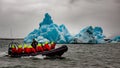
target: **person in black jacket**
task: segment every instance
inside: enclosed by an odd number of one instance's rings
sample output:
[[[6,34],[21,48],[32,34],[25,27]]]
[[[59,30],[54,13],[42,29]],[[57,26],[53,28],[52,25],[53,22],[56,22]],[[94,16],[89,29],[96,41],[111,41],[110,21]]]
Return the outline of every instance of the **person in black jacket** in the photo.
[[[32,43],[33,44],[31,44],[34,49],[36,49],[36,47],[38,44],[38,43],[34,38]]]

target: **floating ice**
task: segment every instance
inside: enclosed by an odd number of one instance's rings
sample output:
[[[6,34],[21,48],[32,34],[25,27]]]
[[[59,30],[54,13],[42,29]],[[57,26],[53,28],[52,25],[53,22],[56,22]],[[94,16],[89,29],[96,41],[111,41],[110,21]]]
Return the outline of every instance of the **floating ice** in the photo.
[[[103,31],[101,27],[97,27],[93,28],[92,26],[89,26],[85,28],[80,31],[80,33],[75,36],[74,41],[76,43],[105,43],[104,38],[106,37],[102,34],[103,32]]]
[[[0,52],[0,57],[3,57],[9,53],[6,52]]]
[[[111,39],[111,43],[116,43],[120,42],[120,36],[115,36],[115,37]]]
[[[57,43],[69,43],[73,37],[72,37],[67,29],[64,24],[63,24],[59,26],[56,24],[54,24],[53,20],[52,20],[50,15],[47,13],[46,12],[45,17],[41,23],[39,25],[39,29],[35,29],[35,30],[28,34],[28,36],[24,38],[24,42],[29,43],[31,43],[33,38],[35,38],[38,42],[42,42],[43,43],[47,41],[49,42],[53,41]]]
[[[96,43],[105,43],[105,39],[104,41],[105,35],[103,35],[103,29],[100,27],[95,27],[94,29],[93,36],[95,37]]]
[[[31,43],[33,41],[31,40],[37,38],[39,34],[39,30],[38,29],[34,29],[36,30],[33,30],[33,32],[29,33],[28,36],[24,38],[24,42],[27,43]]]
[[[41,23],[40,21],[39,27],[38,29],[34,29],[31,33],[29,33],[27,37],[24,38],[24,42],[29,43],[33,42],[32,41],[32,39],[36,39],[39,43],[43,43],[47,41],[48,42],[49,42],[53,41],[57,43],[62,43],[60,44],[65,43],[105,43],[104,38],[106,37],[103,35],[103,31],[101,27],[97,27],[93,28],[92,26],[89,26],[80,31],[80,33],[74,36],[75,37],[71,36],[71,35],[67,29],[64,24],[63,24],[59,26],[52,21],[54,20],[52,20],[50,15],[47,13],[46,12],[45,17]]]

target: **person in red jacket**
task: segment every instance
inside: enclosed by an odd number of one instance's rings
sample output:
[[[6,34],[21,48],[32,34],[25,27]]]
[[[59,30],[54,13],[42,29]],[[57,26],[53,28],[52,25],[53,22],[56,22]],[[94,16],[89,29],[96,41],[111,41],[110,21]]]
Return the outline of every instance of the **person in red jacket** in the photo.
[[[18,45],[18,50],[17,51],[18,55],[22,54],[23,52],[22,45]]]
[[[36,53],[36,52],[35,48],[30,45],[29,44],[29,49],[30,53]]]
[[[55,49],[56,43],[52,42],[51,43],[51,49]]]
[[[13,46],[12,44],[12,55],[16,55],[17,53],[17,49],[14,44]]]
[[[43,52],[43,49],[41,44],[38,44],[36,48],[36,51],[39,52]]]
[[[48,42],[45,42],[44,47],[43,45],[43,50],[46,51],[52,50],[51,49],[49,45]]]
[[[23,51],[25,52],[23,53],[30,55],[32,53],[36,53],[36,50],[30,45],[26,45],[25,43]]]
[[[26,47],[26,52],[28,55],[32,53],[36,53],[35,49],[30,45],[28,45],[27,49]]]
[[[28,52],[27,51],[28,47],[27,44],[24,44],[23,51],[23,53],[27,54]]]

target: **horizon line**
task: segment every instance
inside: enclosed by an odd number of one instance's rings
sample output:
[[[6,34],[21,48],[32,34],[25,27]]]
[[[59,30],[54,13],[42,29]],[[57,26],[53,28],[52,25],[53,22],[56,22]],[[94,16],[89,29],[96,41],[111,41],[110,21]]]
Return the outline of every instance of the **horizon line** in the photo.
[[[0,38],[0,40],[23,40],[25,38]]]

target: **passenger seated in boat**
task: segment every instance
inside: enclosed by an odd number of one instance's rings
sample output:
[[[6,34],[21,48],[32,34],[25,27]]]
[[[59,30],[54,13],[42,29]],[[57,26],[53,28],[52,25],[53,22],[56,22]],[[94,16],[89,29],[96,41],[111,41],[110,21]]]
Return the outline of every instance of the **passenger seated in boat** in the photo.
[[[17,52],[19,55],[23,53],[23,49],[21,43],[20,45],[19,43]]]
[[[28,47],[30,51],[28,52],[32,53],[36,53],[35,47],[34,49],[30,44],[29,47]]]
[[[49,42],[45,42],[44,46],[43,44],[43,49],[44,51],[48,51],[52,49],[50,47],[48,43]]]
[[[12,48],[12,53],[13,55],[17,55],[17,49],[14,44],[13,46],[12,44],[11,50]]]
[[[34,49],[36,49],[36,47],[38,44],[38,43],[34,38],[32,43],[33,44],[31,44]]]
[[[36,48],[36,51],[39,52],[43,52],[42,44],[38,44]]]
[[[51,44],[51,49],[55,49],[56,43],[55,42],[51,42],[50,46]]]
[[[26,54],[36,53],[35,49],[30,45],[28,45],[25,51]]]
[[[24,43],[23,52],[23,53],[27,54],[27,48],[28,48],[26,43],[25,45]]]

